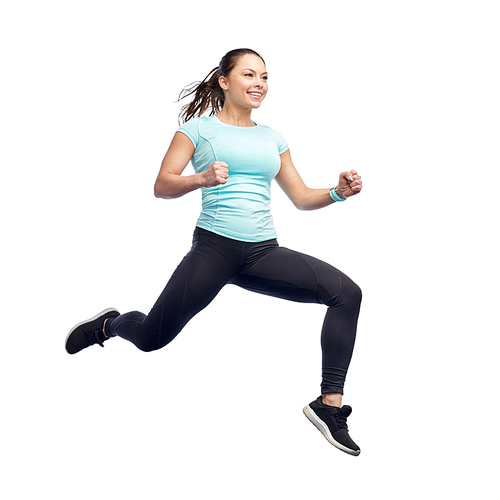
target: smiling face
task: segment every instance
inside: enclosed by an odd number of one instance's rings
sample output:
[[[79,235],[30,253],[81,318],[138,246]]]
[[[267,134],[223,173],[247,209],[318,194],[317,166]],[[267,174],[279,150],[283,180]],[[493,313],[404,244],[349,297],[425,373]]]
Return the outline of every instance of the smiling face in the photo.
[[[264,62],[261,58],[252,54],[247,54],[240,57],[231,71],[227,76],[220,76],[219,83],[224,92],[225,100],[225,105],[234,106],[251,110],[259,107],[266,95],[268,90],[268,85],[267,80],[268,76]]]

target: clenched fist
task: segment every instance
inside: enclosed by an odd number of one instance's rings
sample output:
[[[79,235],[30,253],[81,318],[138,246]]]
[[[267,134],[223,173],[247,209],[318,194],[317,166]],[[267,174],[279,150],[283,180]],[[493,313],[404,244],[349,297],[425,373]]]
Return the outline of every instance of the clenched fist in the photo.
[[[222,184],[226,184],[228,177],[228,165],[224,162],[218,161],[214,161],[203,174],[204,176],[204,187],[213,187]]]
[[[358,194],[362,188],[362,183],[361,178],[355,170],[350,171],[342,172],[339,177],[339,182],[336,190],[338,195],[345,198]]]

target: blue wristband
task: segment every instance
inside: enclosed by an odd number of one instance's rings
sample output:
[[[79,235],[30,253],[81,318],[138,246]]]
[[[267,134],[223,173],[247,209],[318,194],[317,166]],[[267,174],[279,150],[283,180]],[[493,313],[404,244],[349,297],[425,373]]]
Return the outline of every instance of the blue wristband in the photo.
[[[335,188],[332,188],[330,191],[330,196],[333,201],[338,202],[342,202],[346,200],[346,198],[342,198],[336,193]]]

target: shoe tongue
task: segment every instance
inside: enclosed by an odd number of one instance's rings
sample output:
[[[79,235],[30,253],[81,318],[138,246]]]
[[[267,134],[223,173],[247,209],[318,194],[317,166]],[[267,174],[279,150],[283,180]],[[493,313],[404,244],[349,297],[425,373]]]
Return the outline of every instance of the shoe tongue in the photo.
[[[344,417],[348,417],[351,413],[352,412],[352,408],[348,405],[344,405],[338,412],[340,414],[344,416]]]

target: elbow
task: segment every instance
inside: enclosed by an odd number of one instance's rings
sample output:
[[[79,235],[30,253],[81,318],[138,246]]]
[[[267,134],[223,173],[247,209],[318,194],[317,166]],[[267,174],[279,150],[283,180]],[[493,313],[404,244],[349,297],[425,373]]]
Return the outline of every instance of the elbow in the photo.
[[[158,178],[154,185],[154,197],[164,199],[169,199],[176,198],[175,194],[173,194],[169,184],[165,179]]]
[[[159,185],[158,187],[158,182],[155,182],[154,187],[154,196],[157,198],[163,198],[162,194],[161,193]]]
[[[292,201],[294,205],[298,210],[305,211],[311,210],[311,208],[304,198],[299,198],[297,199],[293,199]]]
[[[157,198],[167,199],[171,197],[165,189],[165,186],[163,186],[157,181],[154,186],[154,196]]]
[[[183,194],[179,187],[177,182],[174,182],[175,178],[170,174],[165,175],[159,175],[155,182],[154,187],[154,194],[156,198],[169,199],[179,198]]]
[[[289,196],[292,202],[297,209],[303,211],[311,210],[311,199],[310,194],[311,190],[304,185],[304,188],[296,191],[292,193]]]

